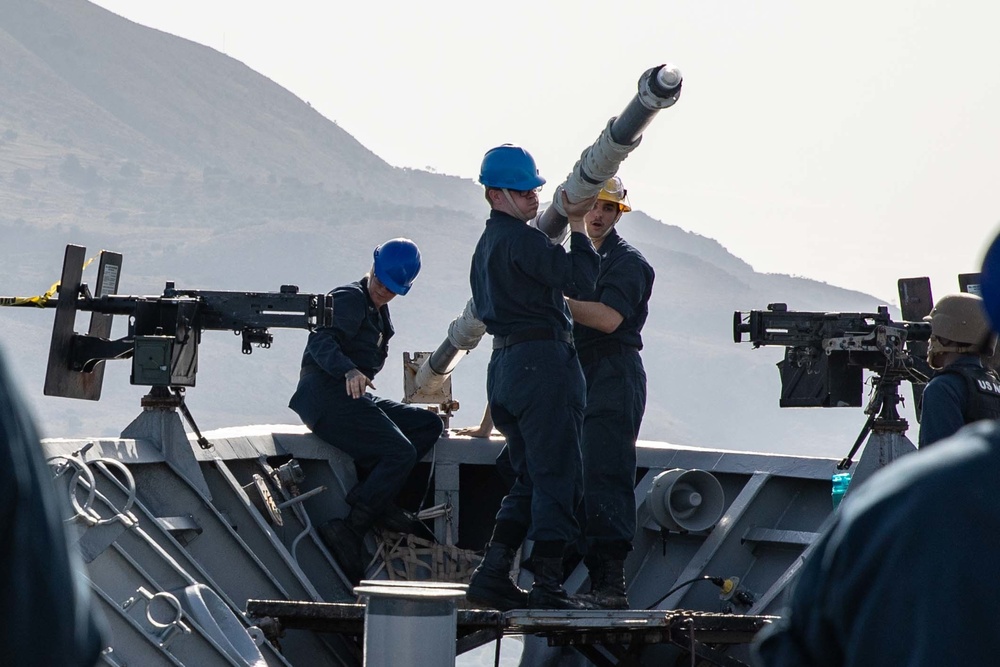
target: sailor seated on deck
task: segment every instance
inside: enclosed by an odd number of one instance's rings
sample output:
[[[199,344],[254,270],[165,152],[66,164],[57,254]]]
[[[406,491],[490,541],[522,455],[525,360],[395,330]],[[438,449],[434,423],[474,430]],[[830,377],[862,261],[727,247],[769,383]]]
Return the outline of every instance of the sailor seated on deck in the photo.
[[[908,456],[880,470],[846,498],[804,561],[782,621],[764,630],[757,640],[758,664],[765,667],[822,666],[938,667],[942,665],[1000,665],[1000,579],[992,573],[991,563],[1000,551],[1000,496],[995,491],[1000,472],[1000,420],[992,419],[972,424],[915,456]],[[983,306],[994,332],[1000,325],[1000,236],[987,252],[982,271]]]
[[[354,458],[361,482],[346,496],[351,509],[347,518],[331,520],[316,529],[350,580],[357,582],[363,577],[367,561],[363,537],[374,524],[400,533],[426,530],[413,516],[397,507],[393,502],[415,463],[431,450],[443,432],[443,421],[433,412],[372,395],[367,390],[388,356],[388,342],[394,333],[387,304],[397,295],[406,295],[420,269],[420,252],[410,239],[396,238],[375,247],[372,268],[361,280],[333,289],[333,324],[310,333],[303,356],[299,382],[289,405],[315,435]]]

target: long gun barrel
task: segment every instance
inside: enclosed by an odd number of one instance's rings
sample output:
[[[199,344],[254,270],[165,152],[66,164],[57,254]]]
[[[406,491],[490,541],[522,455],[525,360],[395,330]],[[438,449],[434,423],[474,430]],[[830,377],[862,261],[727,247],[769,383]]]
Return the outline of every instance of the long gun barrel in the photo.
[[[564,182],[557,189],[552,203],[533,223],[550,238],[557,239],[566,229],[567,220],[559,192],[564,189],[571,201],[579,201],[597,194],[607,180],[616,174],[621,163],[639,144],[642,133],[658,112],[673,105],[679,98],[682,81],[680,70],[665,64],[647,70],[639,79],[637,93],[618,117],[611,118],[599,137],[593,144],[585,149]],[[465,354],[476,347],[486,331],[485,326],[479,319],[471,298],[461,315],[451,323],[447,337],[417,371],[415,386],[420,390],[435,391],[442,386]]]
[[[556,190],[551,205],[539,217],[536,222],[538,228],[551,238],[558,239],[562,234],[568,222],[561,201],[560,191],[565,190],[570,201],[579,201],[593,196],[599,192],[606,181],[616,174],[622,162],[639,145],[643,132],[659,111],[675,104],[681,92],[682,78],[680,71],[672,66],[665,64],[646,71],[639,79],[637,93],[621,113],[611,119],[596,141],[585,149],[564,182]]]

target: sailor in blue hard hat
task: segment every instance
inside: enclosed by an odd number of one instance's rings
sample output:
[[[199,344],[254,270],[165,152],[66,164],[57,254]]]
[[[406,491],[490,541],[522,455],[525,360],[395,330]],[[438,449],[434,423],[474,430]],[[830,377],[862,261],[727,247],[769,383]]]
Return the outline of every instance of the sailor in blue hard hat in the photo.
[[[561,193],[571,232],[570,250],[552,243],[544,233],[526,223],[538,213],[539,189],[545,182],[529,152],[518,146],[507,143],[489,150],[483,157],[479,178],[491,211],[473,257],[470,276],[473,299],[480,317],[493,339],[494,348],[488,370],[487,389],[488,405],[497,428],[505,435],[516,482],[503,500],[483,562],[473,574],[467,593],[470,601],[503,610],[527,606],[535,608],[585,608],[581,602],[567,594],[563,585],[563,556],[567,546],[580,538],[580,528],[574,516],[581,500],[583,482],[580,443],[585,397],[585,380],[572,343],[572,321],[563,294],[593,291],[601,261],[586,233],[585,218],[597,197],[573,204]],[[526,537],[534,541],[532,558],[535,583],[529,594],[516,586],[509,576],[515,552]]]
[[[504,144],[488,150],[482,161],[478,180],[486,189],[485,195],[492,209],[501,211],[524,222],[531,220],[537,213],[539,205],[539,194],[546,181],[540,174],[533,157],[523,148],[510,144]],[[491,190],[500,198],[495,201],[491,198]]]
[[[371,269],[361,280],[333,289],[333,324],[311,332],[303,355],[299,383],[289,405],[313,433],[353,457],[360,481],[346,497],[351,509],[346,519],[334,519],[319,526],[317,531],[349,578],[356,583],[363,575],[368,559],[364,545],[364,534],[375,524],[400,532],[426,532],[413,516],[393,503],[415,463],[431,450],[444,430],[442,420],[430,411],[376,396],[367,391],[388,357],[388,342],[394,333],[387,304],[396,296],[408,293],[421,268],[420,251],[410,239],[398,238],[384,242],[374,249]]]

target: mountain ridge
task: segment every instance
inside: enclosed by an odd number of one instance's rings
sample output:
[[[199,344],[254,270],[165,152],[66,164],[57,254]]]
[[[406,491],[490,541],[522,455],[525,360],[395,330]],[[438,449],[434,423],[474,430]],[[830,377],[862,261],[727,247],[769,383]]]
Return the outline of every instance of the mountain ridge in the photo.
[[[0,72],[0,237],[14,239],[0,270],[0,294],[40,294],[57,279],[65,243],[86,245],[89,257],[102,247],[125,254],[121,293],[157,295],[169,279],[182,289],[277,290],[281,284],[297,284],[303,292],[323,292],[365,274],[373,247],[387,238],[406,236],[420,244],[425,266],[411,293],[391,304],[397,329],[388,366],[376,382],[384,396],[401,397],[401,351],[434,350],[469,297],[468,262],[487,213],[481,190],[472,180],[389,165],[295,95],[237,61],[210,48],[133,23],[82,0],[15,0],[0,30],[0,58],[13,65]],[[641,437],[685,444],[827,453],[863,423],[861,411],[778,411],[777,349],[755,350],[732,343],[732,313],[782,300],[795,310],[873,311],[880,301],[871,296],[806,279],[759,273],[717,241],[633,211],[618,226],[621,235],[645,254],[658,274],[643,339],[650,397]],[[188,393],[188,402],[202,430],[241,423],[297,422],[285,405],[294,387],[305,331],[275,331],[275,347],[244,359],[233,336],[205,333],[198,387]],[[41,396],[51,317],[33,311],[1,309],[2,344],[49,436],[119,432],[137,412],[143,388],[128,385],[128,363],[109,362],[103,401],[95,404]],[[452,379],[461,408],[455,424],[477,423],[484,400],[488,340],[461,362]],[[124,335],[123,322],[112,335]]]

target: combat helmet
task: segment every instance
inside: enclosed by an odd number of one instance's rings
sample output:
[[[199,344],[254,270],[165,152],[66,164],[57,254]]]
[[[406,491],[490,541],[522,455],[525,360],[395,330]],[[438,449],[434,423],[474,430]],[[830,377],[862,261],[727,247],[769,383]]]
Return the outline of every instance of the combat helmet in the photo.
[[[928,316],[923,319],[931,323],[931,333],[936,337],[970,345],[978,345],[988,337],[990,330],[983,304],[983,299],[976,295],[964,293],[946,295],[936,303]]]

